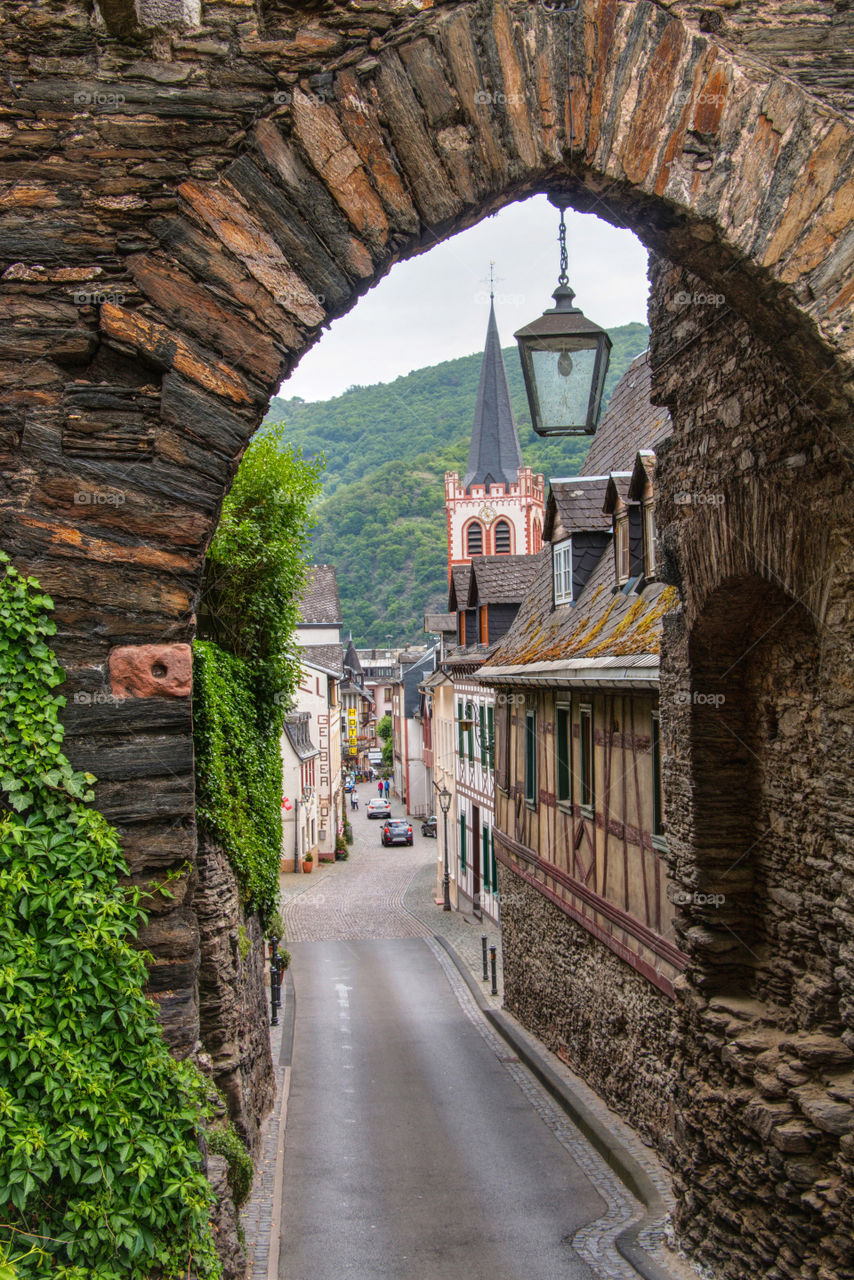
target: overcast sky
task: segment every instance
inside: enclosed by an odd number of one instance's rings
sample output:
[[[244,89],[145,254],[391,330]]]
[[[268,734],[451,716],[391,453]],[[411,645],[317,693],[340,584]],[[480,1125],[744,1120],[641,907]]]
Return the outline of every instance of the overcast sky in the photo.
[[[482,350],[488,315],[490,261],[495,261],[495,307],[503,346],[511,345],[514,330],[540,315],[550,302],[559,271],[558,212],[543,196],[512,205],[414,259],[400,263],[345,316],[336,320],[281,388],[281,397],[300,396],[309,401],[340,395],[351,385],[387,382],[414,369]],[[646,322],[647,251],[631,232],[614,228],[594,216],[567,212],[570,284],[577,294],[575,303],[592,320],[609,329],[633,321]]]

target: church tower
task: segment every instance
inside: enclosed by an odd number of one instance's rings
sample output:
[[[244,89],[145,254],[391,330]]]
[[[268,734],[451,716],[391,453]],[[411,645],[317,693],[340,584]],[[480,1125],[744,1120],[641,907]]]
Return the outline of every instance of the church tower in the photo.
[[[534,554],[541,549],[545,499],[545,479],[523,465],[491,293],[489,318],[467,469],[462,483],[457,472],[445,473],[449,579],[453,566],[467,564],[475,555]]]

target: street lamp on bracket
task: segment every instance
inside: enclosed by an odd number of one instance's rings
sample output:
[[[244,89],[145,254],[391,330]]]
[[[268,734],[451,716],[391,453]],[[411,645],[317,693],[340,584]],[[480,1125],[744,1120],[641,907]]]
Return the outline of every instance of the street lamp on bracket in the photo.
[[[441,788],[434,782],[434,786],[443,816],[443,829],[444,837],[443,848],[444,858],[443,881],[443,911],[451,911],[450,892],[450,880],[447,818],[452,799],[452,794],[443,781]]]

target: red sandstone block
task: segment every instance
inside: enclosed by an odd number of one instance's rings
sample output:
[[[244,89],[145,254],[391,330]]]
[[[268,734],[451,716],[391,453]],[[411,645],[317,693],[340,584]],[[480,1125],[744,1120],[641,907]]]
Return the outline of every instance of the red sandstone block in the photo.
[[[111,651],[109,661],[110,684],[112,692],[116,697],[129,698],[165,697],[174,698],[189,697],[192,687],[192,651],[188,644],[142,645],[117,647]]]

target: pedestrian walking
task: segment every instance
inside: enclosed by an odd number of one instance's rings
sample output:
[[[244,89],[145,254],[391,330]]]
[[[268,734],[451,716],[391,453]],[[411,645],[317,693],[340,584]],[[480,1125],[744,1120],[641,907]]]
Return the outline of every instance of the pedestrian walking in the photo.
[[[385,800],[388,800],[389,796],[389,790],[390,788],[389,783],[389,779],[386,779],[384,785]]]
[[[383,784],[382,780],[378,780],[378,795],[381,800],[383,797]]]
[[[351,810],[358,810],[358,796],[355,787],[351,792],[350,800],[351,804]]]

